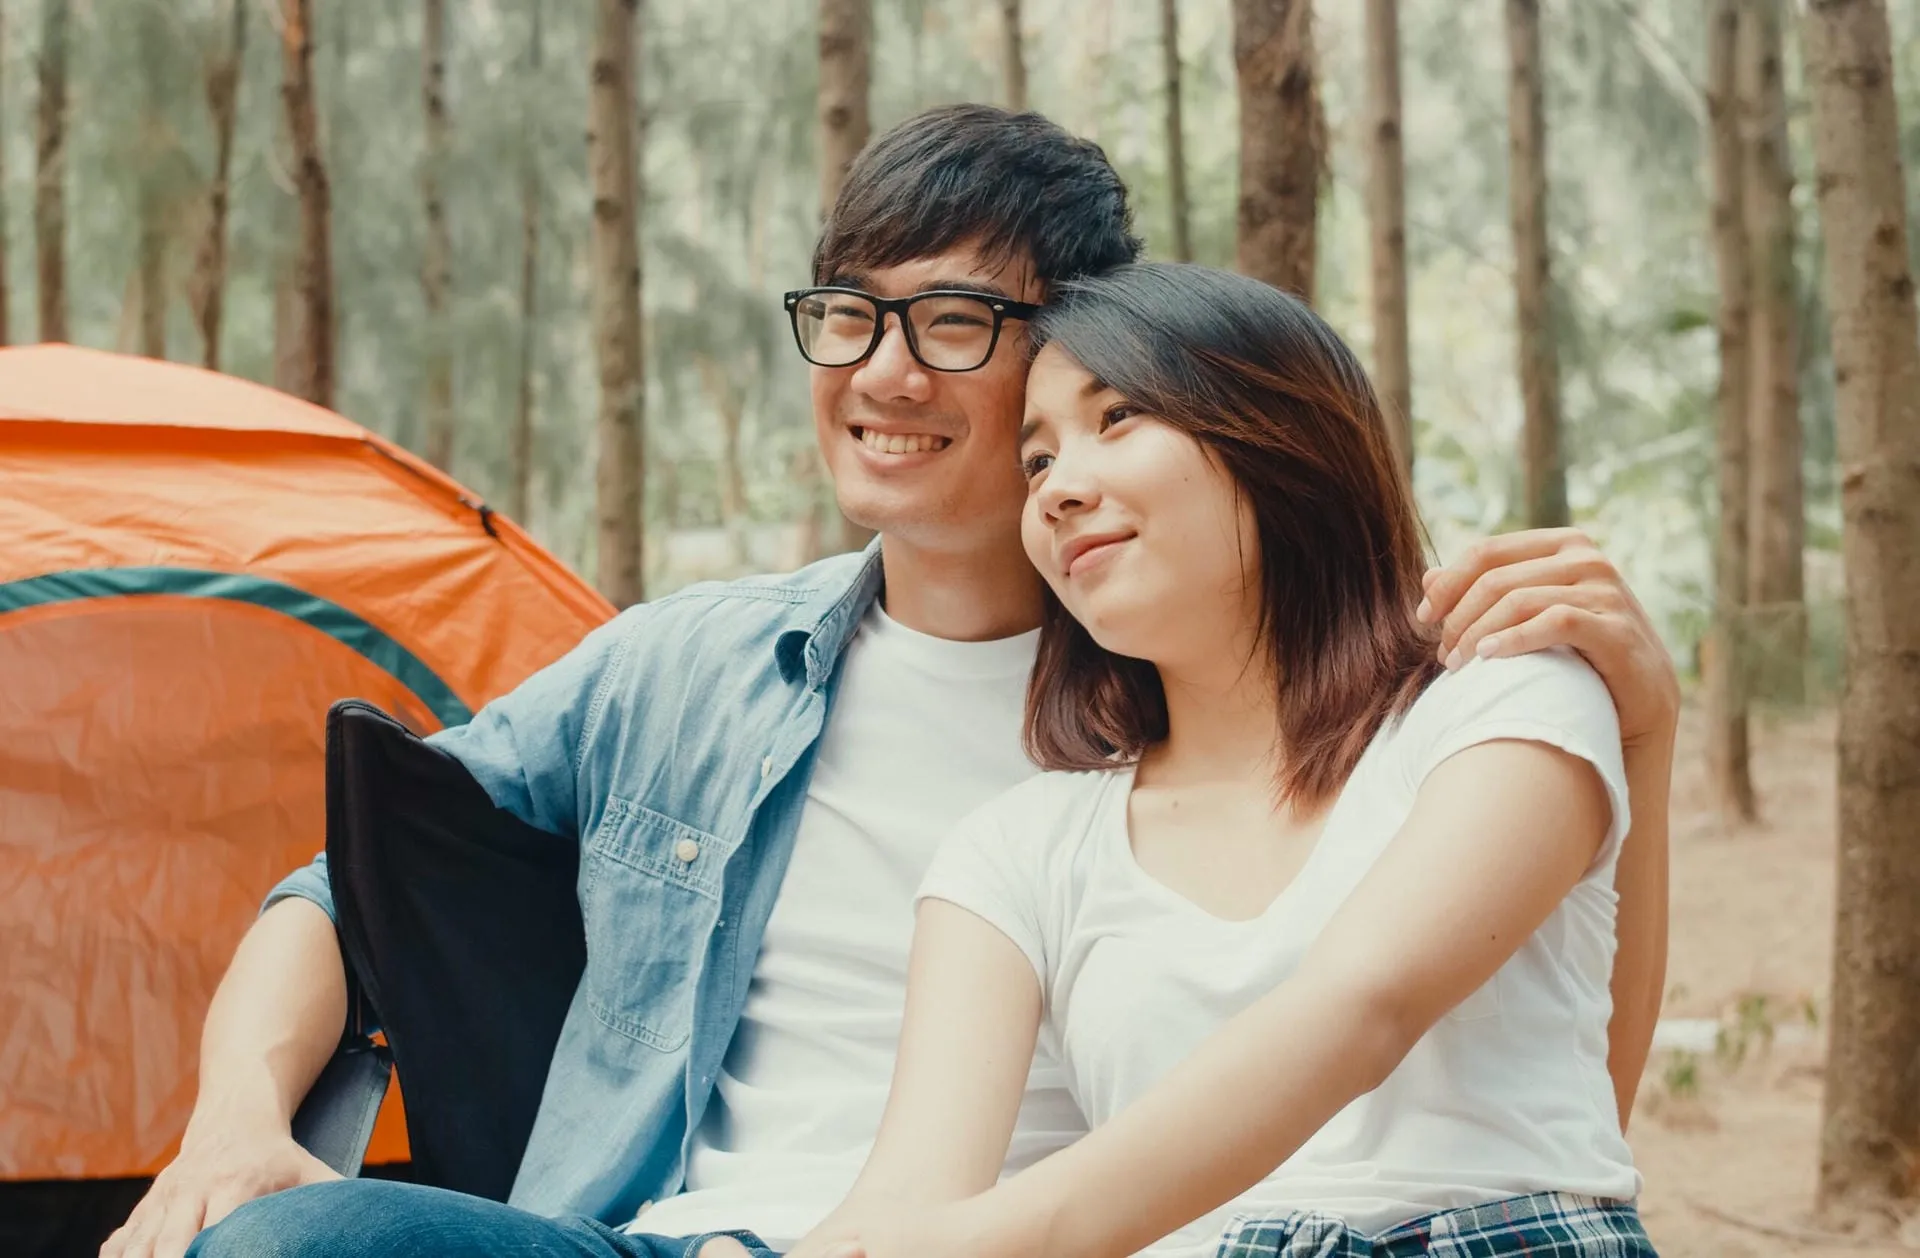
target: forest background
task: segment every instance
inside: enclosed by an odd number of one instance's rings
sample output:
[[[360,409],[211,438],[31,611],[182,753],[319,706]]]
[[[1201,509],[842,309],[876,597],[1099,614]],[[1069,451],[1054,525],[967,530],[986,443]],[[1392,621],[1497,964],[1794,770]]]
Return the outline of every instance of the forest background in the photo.
[[[1785,864],[1827,882],[1793,920],[1820,928],[1789,968],[1799,989],[1757,991],[1761,970],[1722,966],[1702,1010],[1722,1021],[1716,1054],[1799,1001],[1817,1021],[1834,937],[1840,974],[1876,976],[1835,998],[1872,1054],[1828,1064],[1823,1196],[1869,1181],[1881,1197],[1914,1194],[1875,1133],[1920,1137],[1920,1102],[1897,1068],[1920,1042],[1920,926],[1920,861],[1901,838],[1920,726],[1878,681],[1832,725],[1848,656],[1911,683],[1920,647],[1885,634],[1908,590],[1881,579],[1919,545],[1911,493],[1876,483],[1843,529],[1841,438],[1852,413],[1868,463],[1919,476],[1912,389],[1846,407],[1835,380],[1895,379],[1913,358],[1911,279],[1822,236],[1857,187],[1899,174],[1904,205],[1920,190],[1920,0],[1525,0],[1399,4],[1388,0],[289,0],[0,0],[0,343],[48,339],[204,363],[315,399],[441,464],[623,604],[699,579],[789,567],[858,539],[833,510],[779,293],[805,284],[824,197],[863,138],[929,106],[971,99],[1032,106],[1102,145],[1128,183],[1149,255],[1236,267],[1302,290],[1371,365],[1392,413],[1410,423],[1413,485],[1440,556],[1504,528],[1572,521],[1621,567],[1707,705],[1688,709],[1679,795],[1723,839],[1755,824],[1754,778],[1773,793],[1772,830],[1800,826]],[[1851,151],[1831,122],[1848,92],[1874,106],[1872,76],[1808,69],[1815,28],[1859,38],[1828,47],[1830,71],[1862,48],[1890,66],[1897,151]],[[1905,305],[1899,347],[1855,351],[1868,370],[1836,373],[1833,292],[1852,291],[1854,344],[1869,345],[1870,271]],[[1682,1130],[1701,1090],[1690,1050],[1674,1049],[1653,1081]],[[1880,547],[1852,576],[1875,594],[1869,616],[1844,624],[1843,533]],[[1688,901],[1686,849],[1676,870],[1676,965],[1695,973],[1685,935],[1727,915]],[[1782,747],[1812,752],[1819,792],[1781,787]],[[1812,1177],[1811,1128],[1731,1143],[1737,1154],[1778,1140]],[[1779,738],[1749,748],[1749,701]],[[1730,926],[1767,926],[1757,890]],[[1759,848],[1700,875],[1720,888]],[[1868,954],[1893,934],[1903,977]],[[1847,829],[1871,839],[1847,873]],[[1841,886],[1833,884],[1837,778]]]
[[[426,453],[435,341],[451,356],[451,471],[582,572],[596,572],[591,219],[585,124],[593,8],[585,3],[458,0],[446,11],[441,195],[448,237],[443,322],[427,314],[421,4],[393,0],[321,0],[310,33],[315,108],[331,201],[336,410]],[[640,19],[638,87],[644,122],[641,222],[645,351],[647,593],[799,558],[792,522],[824,510],[825,488],[804,474],[813,440],[803,366],[791,344],[778,294],[805,283],[820,212],[815,137],[817,0],[648,0]],[[1696,0],[1591,0],[1547,5],[1541,19],[1553,304],[1571,514],[1623,568],[1683,660],[1691,660],[1710,616],[1717,302],[1709,220],[1704,7]],[[1500,4],[1407,4],[1401,14],[1408,295],[1419,501],[1440,551],[1523,520],[1513,258],[1507,187],[1507,47]],[[140,352],[144,319],[160,322],[168,357],[201,359],[192,298],[217,139],[203,84],[233,39],[228,0],[60,0],[70,10],[65,204],[68,340]],[[1161,17],[1154,0],[1025,0],[1022,29],[1028,103],[1103,145],[1127,181],[1150,257],[1173,257]],[[237,84],[220,368],[271,383],[297,216],[297,176],[283,117],[278,6],[253,2]],[[1314,33],[1328,138],[1319,205],[1315,305],[1365,355],[1370,354],[1363,3],[1321,3]],[[876,132],[922,108],[954,100],[1004,101],[1001,6],[993,0],[879,0],[872,13],[870,118]],[[1179,40],[1192,257],[1234,265],[1239,134],[1231,7],[1226,0],[1181,0]],[[0,96],[8,317],[14,340],[35,340],[34,206],[37,81],[48,3],[5,0]],[[1814,681],[1829,690],[1837,673],[1833,411],[1825,315],[1810,277],[1797,291]],[[516,502],[513,431],[520,390],[526,167],[531,166],[538,240],[531,331],[533,452],[528,496]],[[1796,249],[1808,277],[1818,255],[1803,97],[1791,59],[1787,86],[1796,168]],[[1920,4],[1894,4],[1903,117],[1920,120]]]

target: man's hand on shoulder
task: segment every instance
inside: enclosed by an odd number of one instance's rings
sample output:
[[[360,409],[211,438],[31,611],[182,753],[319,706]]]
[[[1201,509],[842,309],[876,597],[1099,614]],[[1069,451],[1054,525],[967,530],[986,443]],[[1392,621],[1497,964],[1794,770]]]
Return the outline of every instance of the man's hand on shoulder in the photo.
[[[1555,646],[1569,646],[1585,657],[1605,681],[1616,703],[1624,746],[1669,745],[1678,718],[1680,691],[1673,663],[1652,622],[1611,561],[1577,528],[1530,530],[1487,538],[1468,548],[1457,560],[1426,573],[1421,620],[1441,626],[1440,658],[1451,668],[1475,657],[1508,657]]]
[[[334,1171],[308,1153],[284,1131],[241,1134],[222,1133],[196,1137],[190,1132],[175,1160],[163,1169],[124,1225],[107,1240],[100,1252],[101,1258],[181,1258],[199,1231],[215,1224],[244,1203],[283,1189],[340,1178]]]

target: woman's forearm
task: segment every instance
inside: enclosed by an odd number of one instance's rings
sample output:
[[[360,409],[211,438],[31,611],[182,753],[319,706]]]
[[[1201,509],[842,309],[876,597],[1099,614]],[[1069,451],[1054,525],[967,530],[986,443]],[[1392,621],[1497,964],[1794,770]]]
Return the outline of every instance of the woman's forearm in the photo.
[[[998,1186],[982,1200],[1004,1252],[1060,1258],[1116,1258],[1140,1250],[1257,1184],[1354,1098],[1379,1085],[1416,1042],[1421,1031],[1355,994],[1296,979],[1233,1019],[1141,1099],[1081,1141]]]
[[[1624,760],[1632,812],[1632,827],[1624,841],[1616,868],[1617,916],[1617,950],[1610,987],[1614,1009],[1609,1024],[1609,1071],[1616,1098],[1621,1127],[1625,1131],[1648,1056],[1664,993],[1668,940],[1669,806],[1674,743],[1671,736],[1628,747]]]
[[[1591,865],[1607,826],[1608,805],[1600,777],[1574,756],[1522,742],[1496,741],[1459,751],[1427,775],[1406,824],[1321,932],[1293,975],[1213,1032],[1190,1056],[1085,1139],[977,1199],[992,1244],[975,1247],[986,1252],[1065,1258],[1121,1258],[1222,1206],[1272,1173],[1349,1103],[1382,1083],[1445,1012],[1482,987],[1543,924]]]

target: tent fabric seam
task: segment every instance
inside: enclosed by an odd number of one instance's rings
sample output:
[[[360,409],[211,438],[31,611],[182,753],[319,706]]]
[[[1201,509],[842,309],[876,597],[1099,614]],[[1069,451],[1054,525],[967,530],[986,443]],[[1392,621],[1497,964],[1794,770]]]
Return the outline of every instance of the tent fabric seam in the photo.
[[[285,582],[248,574],[170,567],[123,567],[66,570],[0,583],[0,615],[25,608],[65,602],[162,594],[250,604],[286,615],[332,637],[382,669],[419,698],[446,727],[471,721],[473,711],[431,667],[390,635],[350,609]]]

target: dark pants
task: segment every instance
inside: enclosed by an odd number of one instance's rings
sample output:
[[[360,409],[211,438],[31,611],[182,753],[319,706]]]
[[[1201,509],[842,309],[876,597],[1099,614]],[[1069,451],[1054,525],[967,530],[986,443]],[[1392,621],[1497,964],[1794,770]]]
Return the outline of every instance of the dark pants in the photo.
[[[549,1219],[487,1199],[418,1185],[370,1180],[348,1180],[298,1187],[247,1203],[197,1238],[187,1254],[191,1258],[453,1258],[696,1258],[700,1247],[715,1234],[678,1238],[625,1234],[583,1215]],[[754,1258],[778,1258],[750,1233],[723,1233],[738,1238]]]

